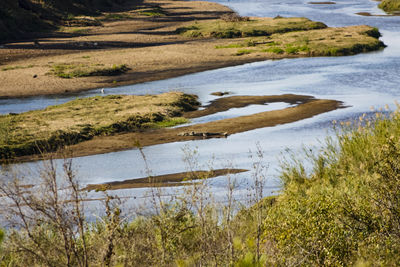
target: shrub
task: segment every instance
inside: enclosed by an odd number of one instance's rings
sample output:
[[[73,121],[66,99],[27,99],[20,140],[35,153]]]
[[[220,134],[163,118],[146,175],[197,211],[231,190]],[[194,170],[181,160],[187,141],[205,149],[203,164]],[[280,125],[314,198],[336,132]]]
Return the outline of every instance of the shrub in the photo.
[[[311,164],[293,158],[283,164],[282,178],[284,185],[284,189],[264,220],[265,226],[264,236],[273,249],[269,252],[272,263],[279,265],[292,265],[348,266],[361,262],[386,266],[395,265],[399,258],[397,252],[400,248],[400,222],[397,215],[400,210],[400,202],[398,195],[400,188],[400,115],[396,111],[388,118],[377,112],[377,120],[366,119],[364,115],[350,126],[343,126],[342,131],[338,133],[337,140],[329,139],[324,147],[316,152],[308,151],[305,156]],[[311,171],[307,171],[307,166],[312,166]]]

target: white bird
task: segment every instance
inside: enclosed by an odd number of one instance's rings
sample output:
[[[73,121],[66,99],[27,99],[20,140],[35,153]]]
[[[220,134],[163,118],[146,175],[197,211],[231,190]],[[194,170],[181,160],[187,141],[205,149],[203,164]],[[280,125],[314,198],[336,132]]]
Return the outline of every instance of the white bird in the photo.
[[[101,91],[102,94],[104,94],[104,88],[102,88]]]

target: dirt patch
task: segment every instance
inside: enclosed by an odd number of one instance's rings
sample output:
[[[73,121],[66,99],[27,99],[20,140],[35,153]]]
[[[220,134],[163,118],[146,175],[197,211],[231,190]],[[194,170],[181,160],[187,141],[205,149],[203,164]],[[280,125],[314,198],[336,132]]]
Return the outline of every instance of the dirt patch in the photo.
[[[218,170],[206,171],[199,171],[176,173],[171,174],[132,179],[121,181],[110,182],[101,184],[90,184],[85,188],[83,190],[91,191],[92,190],[100,191],[111,190],[127,189],[138,188],[161,187],[181,186],[187,184],[184,182],[196,180],[212,178],[220,176],[240,173],[249,171],[245,169],[216,169]]]
[[[400,12],[399,14],[395,13],[394,14],[378,15],[372,14],[368,12],[357,12],[359,13],[355,13],[355,14],[363,16],[367,16],[382,17],[400,16]]]
[[[96,137],[91,140],[67,147],[66,150],[75,157],[91,155],[131,149],[140,146],[148,146],[167,143],[206,139],[211,138],[229,138],[229,135],[266,127],[270,127],[278,125],[297,121],[315,116],[322,113],[327,112],[344,107],[342,103],[334,100],[316,99],[310,96],[294,95],[283,95],[279,96],[235,96],[223,98],[214,102],[206,108],[212,111],[203,111],[201,110],[196,113],[187,113],[186,116],[191,117],[208,115],[235,107],[244,107],[251,104],[261,104],[277,102],[284,102],[292,104],[296,104],[296,106],[280,110],[269,111],[241,117],[226,119],[176,128],[148,130],[112,135],[114,136],[100,136]],[[44,157],[35,155],[16,158],[16,161],[24,161],[39,160]],[[184,133],[202,133],[194,135]],[[52,155],[54,158],[58,155]]]

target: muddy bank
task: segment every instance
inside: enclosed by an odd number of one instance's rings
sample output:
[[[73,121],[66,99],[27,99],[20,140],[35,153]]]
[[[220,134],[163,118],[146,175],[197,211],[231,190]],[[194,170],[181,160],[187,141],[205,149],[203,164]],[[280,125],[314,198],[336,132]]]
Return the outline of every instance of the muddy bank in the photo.
[[[104,183],[102,184],[90,184],[82,190],[92,191],[91,190],[101,191],[110,190],[128,189],[137,188],[162,187],[179,186],[186,184],[184,182],[221,176],[240,173],[249,171],[244,169],[216,169],[218,170],[204,171],[199,171],[176,173],[171,174],[132,179],[121,181]]]
[[[212,114],[221,111],[227,110],[226,104],[230,107],[243,107],[255,103],[264,103],[283,102],[291,104],[295,103],[296,106],[280,110],[267,111],[251,115],[234,118],[226,119],[176,128],[168,128],[125,133],[108,136],[100,136],[96,137],[91,140],[67,147],[64,151],[68,151],[68,155],[75,157],[99,154],[130,149],[140,146],[141,147],[174,142],[178,142],[211,138],[229,138],[230,135],[260,128],[268,127],[297,121],[308,118],[343,107],[343,103],[339,101],[322,99],[316,99],[310,96],[294,95],[282,95],[280,96],[241,96],[227,97],[213,103],[208,108],[213,109],[213,112],[203,111],[199,111],[197,115]],[[27,156],[16,158],[16,161],[24,161],[41,160],[43,156]],[[186,113],[191,117],[196,113]],[[59,155],[51,155],[59,158]]]

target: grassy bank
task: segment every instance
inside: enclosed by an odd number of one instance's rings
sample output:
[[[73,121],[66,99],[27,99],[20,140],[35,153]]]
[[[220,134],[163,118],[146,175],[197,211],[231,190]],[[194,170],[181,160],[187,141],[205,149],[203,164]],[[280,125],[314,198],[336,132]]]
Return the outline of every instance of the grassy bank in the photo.
[[[43,110],[34,111],[18,114],[0,115],[0,158],[5,159],[18,156],[38,153],[42,150],[51,151],[65,145],[75,144],[84,140],[88,140],[99,135],[109,135],[114,133],[148,128],[172,126],[187,121],[179,117],[183,111],[193,110],[198,105],[195,96],[172,92],[159,95],[139,96],[124,96],[120,95],[100,96],[74,100],[64,104],[49,107]]]
[[[322,29],[327,27],[326,25],[320,22],[312,21],[306,18],[257,18],[239,19],[243,17],[239,17],[235,20],[231,21],[222,19],[208,22],[196,22],[196,23],[186,27],[178,28],[176,32],[185,36],[194,37],[202,37],[231,38],[257,36],[267,36],[276,33],[282,33],[294,31],[305,31],[313,29]]]
[[[400,13],[400,0],[382,0],[380,4],[379,3],[379,8],[383,9],[385,12],[390,13]]]
[[[367,26],[349,26],[351,27],[333,28],[329,28],[313,30],[290,32],[273,34],[267,37],[250,38],[240,42],[232,42],[226,45],[216,46],[215,49],[229,49],[238,56],[254,53],[266,53],[274,55],[287,56],[293,55],[312,56],[340,56],[351,55],[359,53],[378,50],[386,46],[378,39],[380,35],[379,31],[375,28]]]
[[[128,219],[122,214],[117,197],[104,196],[106,215],[95,222],[88,222],[84,217],[81,202],[85,197],[73,181],[73,173],[69,164],[64,164],[68,183],[71,194],[64,194],[62,199],[54,198],[51,188],[52,183],[43,183],[49,190],[20,190],[27,187],[17,181],[13,184],[0,184],[0,190],[14,205],[1,207],[17,217],[7,217],[12,220],[26,214],[38,216],[25,217],[25,222],[14,229],[9,228],[3,237],[0,230],[0,259],[5,266],[30,266],[76,265],[86,261],[88,265],[129,266],[139,264],[145,266],[214,266],[372,266],[397,266],[399,261],[400,240],[399,223],[400,202],[398,196],[400,189],[400,113],[396,112],[385,117],[382,113],[373,114],[375,118],[362,116],[354,122],[344,123],[338,131],[337,139],[328,139],[324,147],[316,151],[308,149],[303,158],[289,156],[281,171],[283,188],[279,196],[261,200],[265,178],[266,164],[260,151],[253,158],[252,182],[246,195],[249,202],[243,203],[232,197],[235,190],[235,176],[227,175],[226,201],[221,205],[213,201],[206,173],[201,174],[178,194],[164,200],[162,189],[152,189],[149,199],[153,212],[139,210],[136,217]],[[50,172],[43,172],[43,181],[60,181]],[[196,166],[196,153],[191,153],[186,160],[192,167]],[[19,205],[24,206],[28,209],[18,210]],[[224,192],[222,188],[217,192],[220,196]],[[251,208],[239,208],[244,204]]]

